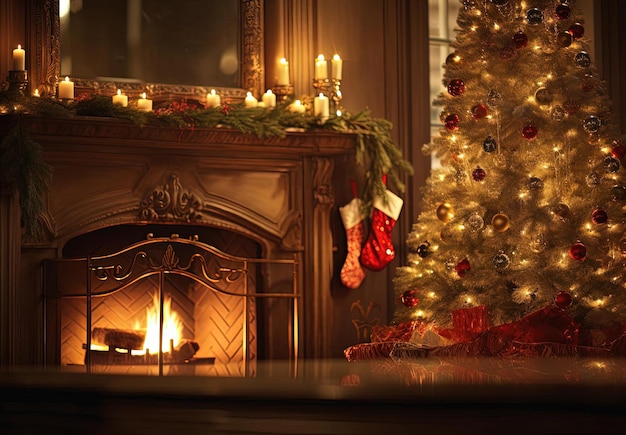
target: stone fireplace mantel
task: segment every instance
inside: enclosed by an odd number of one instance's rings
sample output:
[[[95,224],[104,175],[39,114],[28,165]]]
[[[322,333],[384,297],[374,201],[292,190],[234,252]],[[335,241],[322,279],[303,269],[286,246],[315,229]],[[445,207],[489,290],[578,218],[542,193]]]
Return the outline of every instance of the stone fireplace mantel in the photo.
[[[290,131],[283,137],[262,138],[228,129],[185,128],[148,126],[140,127],[125,121],[106,118],[78,117],[67,119],[47,119],[26,116],[22,119],[34,141],[42,144],[44,160],[53,168],[53,176],[41,222],[44,229],[44,239],[34,242],[23,239],[19,230],[19,209],[15,191],[2,191],[0,211],[0,264],[2,275],[0,279],[0,365],[30,365],[41,363],[41,263],[43,259],[62,258],[65,244],[82,235],[119,225],[170,225],[173,233],[190,225],[223,229],[246,236],[260,245],[263,256],[275,258],[297,255],[300,264],[298,284],[303,296],[302,313],[301,350],[305,358],[325,358],[332,327],[331,285],[333,270],[333,242],[331,228],[331,212],[335,204],[334,191],[349,186],[356,142],[354,134]],[[0,116],[0,136],[5,135],[16,121],[15,116]]]

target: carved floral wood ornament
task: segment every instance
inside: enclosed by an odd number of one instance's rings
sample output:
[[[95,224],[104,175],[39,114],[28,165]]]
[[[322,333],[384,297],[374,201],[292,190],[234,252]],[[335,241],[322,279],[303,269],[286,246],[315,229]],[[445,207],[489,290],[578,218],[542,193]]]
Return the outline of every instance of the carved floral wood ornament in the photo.
[[[181,221],[189,223],[197,222],[202,220],[202,204],[197,195],[190,191],[183,188],[177,175],[172,174],[164,185],[155,189],[141,201],[139,217],[142,220],[152,221],[167,220]]]

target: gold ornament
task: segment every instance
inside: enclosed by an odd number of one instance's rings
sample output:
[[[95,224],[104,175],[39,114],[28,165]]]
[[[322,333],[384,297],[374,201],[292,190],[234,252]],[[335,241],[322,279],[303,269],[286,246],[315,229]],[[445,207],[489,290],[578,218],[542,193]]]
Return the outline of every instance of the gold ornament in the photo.
[[[437,209],[436,212],[438,219],[445,223],[452,219],[454,216],[454,212],[453,208],[450,204],[446,203],[442,203]]]
[[[509,226],[509,220],[508,216],[502,213],[497,213],[499,214],[494,215],[491,222],[492,226],[496,231],[500,232],[504,232],[508,230]]]

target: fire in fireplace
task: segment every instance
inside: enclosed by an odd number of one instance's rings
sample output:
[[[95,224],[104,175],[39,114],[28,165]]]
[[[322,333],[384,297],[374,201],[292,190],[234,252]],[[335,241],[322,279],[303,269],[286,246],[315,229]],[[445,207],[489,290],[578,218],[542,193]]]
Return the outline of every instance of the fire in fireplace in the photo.
[[[44,279],[46,364],[58,365],[64,370],[95,372],[168,375],[183,374],[231,376],[254,376],[258,357],[271,359],[279,354],[266,350],[283,346],[286,350],[282,353],[290,362],[289,368],[295,373],[298,356],[298,318],[297,259],[274,259],[233,255],[200,241],[198,236],[182,237],[175,235],[157,238],[150,233],[146,239],[110,253],[45,261]],[[289,268],[292,282],[278,282],[268,278],[276,272],[278,268]],[[283,318],[283,322],[269,322],[270,318]],[[259,348],[259,337],[263,337],[263,345]]]

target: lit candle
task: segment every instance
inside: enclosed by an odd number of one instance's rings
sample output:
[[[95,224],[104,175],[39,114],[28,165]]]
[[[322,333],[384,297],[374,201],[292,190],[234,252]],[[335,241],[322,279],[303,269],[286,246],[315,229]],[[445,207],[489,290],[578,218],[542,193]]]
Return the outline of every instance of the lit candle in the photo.
[[[13,70],[18,71],[24,71],[25,69],[25,50],[21,48],[21,44],[18,44],[17,48],[13,50]]]
[[[206,107],[209,108],[219,107],[221,103],[221,97],[217,94],[216,93],[215,89],[213,89],[207,94],[206,101]]]
[[[327,79],[327,62],[325,59],[323,54],[320,54],[315,61],[315,73],[314,78],[317,80],[322,80]]]
[[[341,57],[337,54],[336,53],[333,57],[331,65],[332,77],[333,79],[340,80],[342,79],[342,61]]]
[[[123,107],[127,107],[128,103],[128,98],[127,96],[122,94],[120,89],[117,89],[117,94],[112,96],[112,100],[113,104],[119,104],[123,106]]]
[[[253,108],[257,107],[258,103],[258,100],[253,96],[251,92],[247,92],[247,95],[244,101],[246,109],[247,108]]]
[[[152,111],[152,104],[153,104],[152,100],[148,99],[147,99],[145,91],[142,95],[142,98],[137,99],[137,109],[142,111],[146,111],[147,112]]]
[[[59,99],[74,99],[74,83],[66,76],[64,81],[59,82],[58,93]]]
[[[321,92],[318,97],[315,97],[314,102],[314,116],[319,117],[324,121],[329,117],[329,99]]]
[[[40,97],[40,94],[38,89],[35,89],[33,95],[33,97]]]
[[[290,84],[289,75],[289,65],[286,59],[285,58],[281,58],[279,62],[278,69],[278,78],[277,85],[282,86],[286,86]]]
[[[276,105],[276,96],[272,91],[271,89],[268,89],[264,95],[263,93],[262,99],[262,103],[263,101],[265,107],[275,107]]]
[[[289,110],[296,113],[305,113],[305,107],[301,102],[301,100],[296,100],[290,105]]]

